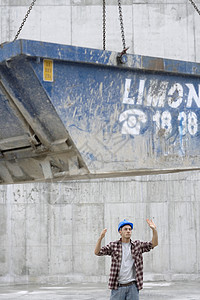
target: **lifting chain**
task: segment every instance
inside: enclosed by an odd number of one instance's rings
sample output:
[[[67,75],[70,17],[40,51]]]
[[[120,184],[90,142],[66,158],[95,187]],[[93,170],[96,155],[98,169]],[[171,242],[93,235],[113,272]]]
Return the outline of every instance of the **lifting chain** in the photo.
[[[200,11],[196,4],[193,0],[189,0],[190,2],[193,6],[199,15],[200,15]]]
[[[15,37],[13,41],[15,41],[18,37],[24,25],[24,24],[26,21],[30,13],[30,12],[32,9],[36,1],[37,0],[33,0],[24,18],[19,28]]]
[[[124,30],[123,19],[122,8],[121,4],[121,0],[118,0],[119,19],[120,20],[121,34],[123,47],[123,51],[127,51],[126,47],[125,38]],[[103,0],[103,50],[105,50],[106,46],[106,0]]]
[[[103,50],[107,49],[106,48],[106,2],[107,1],[103,0]]]
[[[117,62],[120,64],[125,64],[127,61],[126,51],[130,48],[128,46],[126,49],[125,37],[124,30],[123,19],[121,3],[121,0],[118,0],[119,17],[120,21],[121,33],[123,48],[122,52],[118,54],[117,58]]]
[[[123,20],[122,9],[121,4],[121,0],[118,0],[119,17],[120,21],[121,33],[123,48],[123,51],[127,50],[126,49],[125,38],[124,29]]]

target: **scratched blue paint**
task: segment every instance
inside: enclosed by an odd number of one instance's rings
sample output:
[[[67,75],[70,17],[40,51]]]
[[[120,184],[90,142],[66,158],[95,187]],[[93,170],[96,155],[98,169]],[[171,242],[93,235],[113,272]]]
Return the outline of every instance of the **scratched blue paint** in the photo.
[[[77,131],[84,131],[90,133],[94,130],[94,124],[99,116],[100,117],[103,134],[108,134],[112,137],[115,133],[119,133],[122,125],[119,121],[120,114],[124,111],[135,108],[142,110],[147,116],[147,121],[141,126],[140,135],[151,134],[157,139],[156,132],[156,123],[152,120],[157,111],[161,114],[167,110],[171,115],[171,124],[172,128],[170,133],[165,138],[170,143],[174,143],[174,139],[178,136],[182,134],[181,126],[182,121],[178,119],[180,112],[184,112],[187,114],[192,111],[197,117],[197,124],[199,128],[200,113],[199,108],[193,99],[191,106],[186,107],[189,92],[186,84],[192,81],[187,78],[176,76],[156,74],[151,74],[144,72],[134,72],[127,70],[112,69],[87,65],[81,66],[77,64],[62,63],[54,62],[54,75],[60,85],[50,89],[51,84],[47,83],[42,83],[47,92],[50,90],[50,95],[52,102],[64,124],[70,133],[72,127],[76,127]],[[168,82],[168,87],[164,90],[167,96],[171,87],[177,83],[181,83],[183,90],[183,99],[181,103],[176,109],[169,106],[164,98],[164,105],[160,107],[152,104],[148,106],[145,103],[145,94],[147,94],[150,86],[150,81],[156,82],[158,92],[162,82]],[[142,101],[142,104],[123,104],[124,87],[126,78],[132,79],[129,94],[130,99],[137,99],[139,82],[146,79],[146,85]],[[199,130],[190,137],[195,141],[191,145],[190,151],[195,151],[199,143]],[[198,91],[199,78],[191,78],[197,95]],[[39,78],[41,79],[42,74],[41,70],[36,70]],[[174,102],[177,102],[176,95],[174,95]],[[102,83],[102,93],[101,95],[100,86]],[[60,86],[65,86],[65,89],[61,89]],[[135,136],[130,134],[130,139]],[[117,112],[114,117],[115,108]],[[110,126],[111,119],[113,124]]]
[[[170,60],[129,54],[127,64],[117,65],[117,53],[106,51],[25,40],[20,40],[4,46],[0,52],[1,72],[14,91],[14,95],[18,98],[24,108],[34,118],[39,120],[43,127],[47,129],[49,136],[62,136],[61,127],[53,126],[49,120],[59,119],[70,135],[88,166],[97,171],[106,172],[115,170],[124,171],[135,169],[182,168],[198,166],[199,161],[200,133],[200,65],[196,63]],[[53,82],[43,81],[43,58],[53,59]],[[9,58],[13,61],[10,69],[4,64]],[[19,82],[23,82],[23,90],[18,88]],[[5,100],[0,94],[1,101]],[[31,91],[35,93],[31,97]]]

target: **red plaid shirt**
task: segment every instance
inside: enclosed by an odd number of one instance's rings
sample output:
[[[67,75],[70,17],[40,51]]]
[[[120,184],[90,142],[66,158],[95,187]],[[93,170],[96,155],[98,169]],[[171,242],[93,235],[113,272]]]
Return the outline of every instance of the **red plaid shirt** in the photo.
[[[122,244],[121,239],[114,242],[111,242],[107,245],[101,248],[100,252],[99,252],[98,256],[109,255],[111,256],[111,265],[109,281],[109,288],[112,289],[117,289],[118,287],[118,277],[121,265],[122,257]],[[142,242],[138,240],[134,241],[131,240],[131,248],[132,256],[135,262],[136,278],[136,282],[138,290],[141,290],[143,287],[143,258],[142,254],[151,250],[152,248],[152,242]]]

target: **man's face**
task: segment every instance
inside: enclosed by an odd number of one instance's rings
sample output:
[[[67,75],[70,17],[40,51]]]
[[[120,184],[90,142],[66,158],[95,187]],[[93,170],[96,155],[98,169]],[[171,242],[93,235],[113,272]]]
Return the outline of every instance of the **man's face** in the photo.
[[[119,232],[122,237],[122,238],[129,239],[131,236],[132,230],[130,225],[126,225],[122,227]]]

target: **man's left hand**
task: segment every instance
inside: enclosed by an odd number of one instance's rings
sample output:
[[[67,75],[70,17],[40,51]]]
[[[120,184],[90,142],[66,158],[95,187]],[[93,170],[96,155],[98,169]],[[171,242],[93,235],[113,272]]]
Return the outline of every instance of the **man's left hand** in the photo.
[[[146,219],[146,220],[148,224],[151,229],[156,229],[156,225],[155,224],[152,220],[148,219]]]

